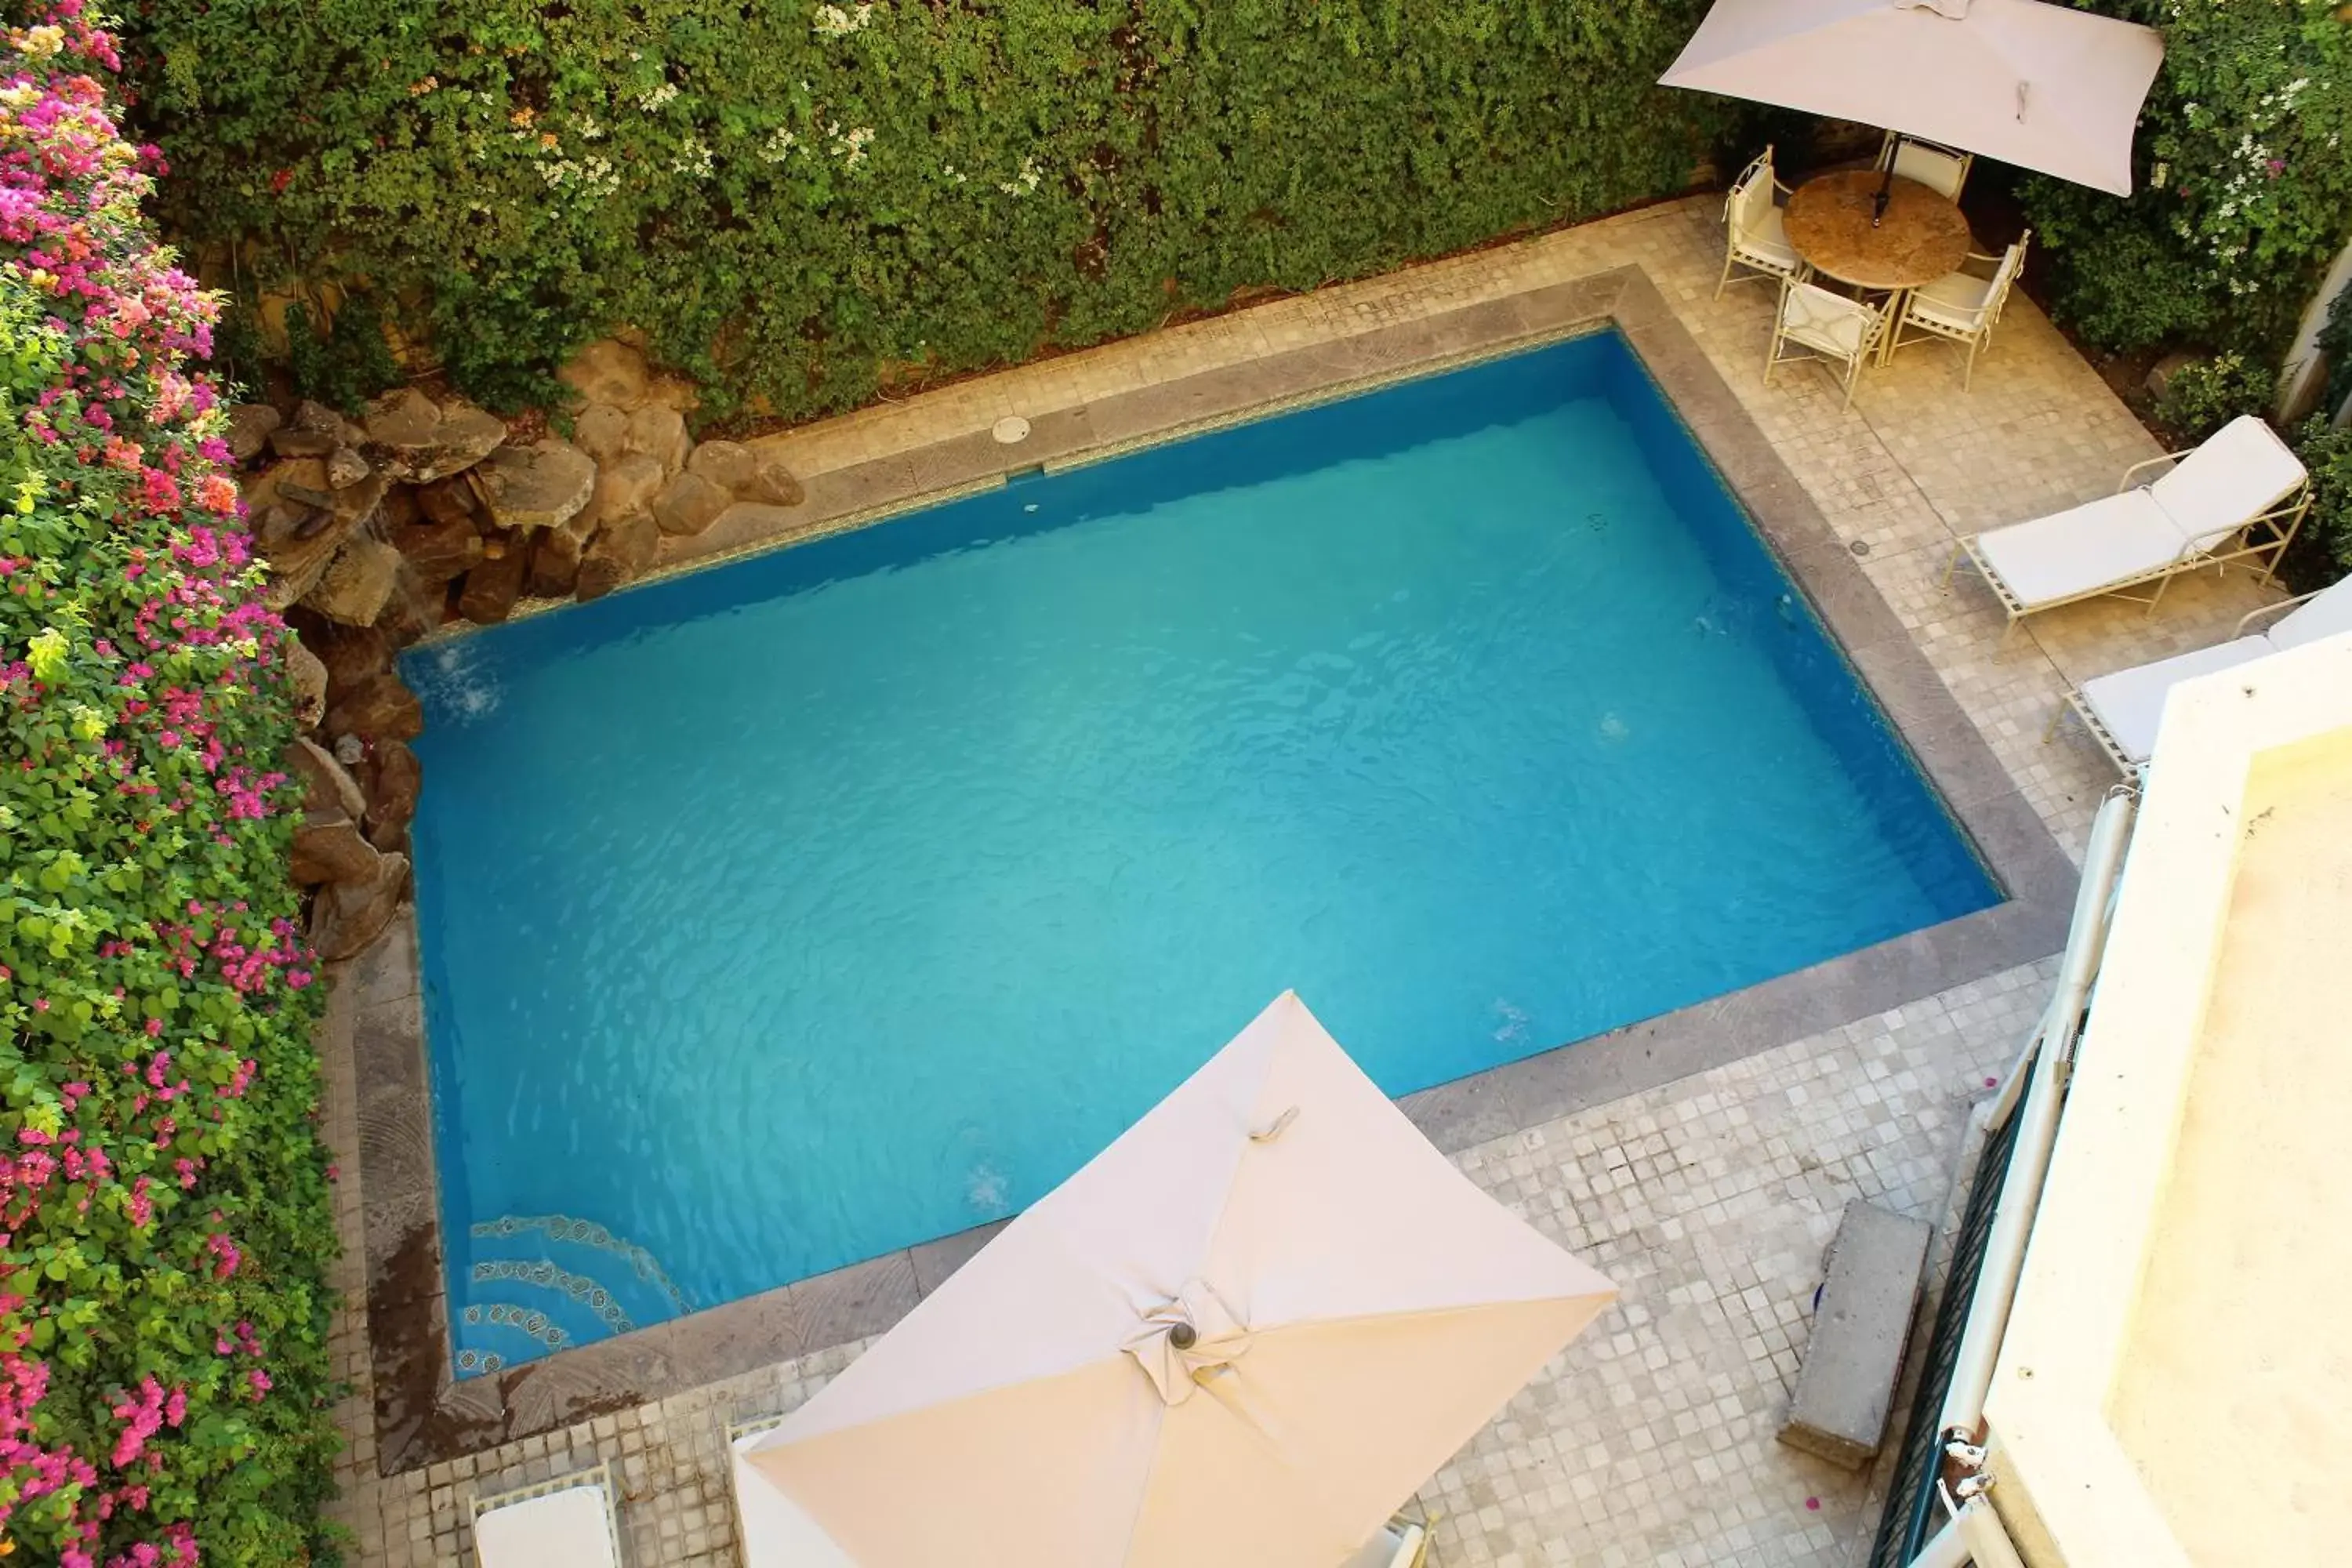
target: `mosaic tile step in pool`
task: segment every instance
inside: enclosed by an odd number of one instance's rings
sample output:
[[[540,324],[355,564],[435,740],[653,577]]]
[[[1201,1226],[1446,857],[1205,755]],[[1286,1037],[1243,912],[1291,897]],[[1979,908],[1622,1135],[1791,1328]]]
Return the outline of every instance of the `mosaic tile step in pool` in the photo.
[[[1419,1090],[1990,907],[2001,896],[1806,605],[1617,333],[1602,332],[1087,466],[411,653],[406,673],[427,704],[417,901],[446,1264],[459,1374],[484,1372],[819,1273],[1014,1212],[1066,1175],[1286,987],[1297,988],[1391,1093]]]

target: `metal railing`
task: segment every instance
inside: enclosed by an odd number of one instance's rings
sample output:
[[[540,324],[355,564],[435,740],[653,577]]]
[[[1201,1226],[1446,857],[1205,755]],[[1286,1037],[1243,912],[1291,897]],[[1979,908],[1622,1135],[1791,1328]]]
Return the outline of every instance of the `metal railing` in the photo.
[[[1923,1361],[1923,1372],[1913,1398],[1884,1513],[1867,1561],[1867,1568],[1904,1568],[1916,1557],[1937,1524],[1936,1494],[1942,1452],[1939,1416],[1975,1294],[1985,1248],[2021,1121],[2012,1115],[1987,1138],[1957,1232],[1945,1288]]]

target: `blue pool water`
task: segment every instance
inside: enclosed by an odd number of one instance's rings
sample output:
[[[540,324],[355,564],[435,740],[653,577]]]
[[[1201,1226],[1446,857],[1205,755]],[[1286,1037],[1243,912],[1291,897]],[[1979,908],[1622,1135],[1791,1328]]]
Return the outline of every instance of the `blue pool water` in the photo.
[[[428,710],[415,858],[453,1319],[467,1372],[696,1310],[1011,1213],[1048,1191],[1283,991],[1295,987],[1385,1089],[1402,1094],[1725,992],[1990,904],[1998,894],[1852,675],[1621,339],[1606,333],[1145,452],[413,652],[405,669]]]

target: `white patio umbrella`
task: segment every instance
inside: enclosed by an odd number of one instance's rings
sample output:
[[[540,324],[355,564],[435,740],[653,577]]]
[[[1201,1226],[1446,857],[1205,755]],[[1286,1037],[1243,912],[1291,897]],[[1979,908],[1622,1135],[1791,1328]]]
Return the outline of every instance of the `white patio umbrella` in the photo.
[[[1490,1199],[1453,1167],[1351,1062],[1295,994],[1286,994],[1101,1154],[1015,1221],[783,1425],[740,1450],[737,1485],[772,1489],[738,1500],[749,1532],[817,1525],[857,1568],[999,1564],[1039,1568],[1334,1568],[1352,1556],[1439,1467],[1615,1296],[1609,1282]],[[746,1541],[751,1562],[784,1543]]]
[[[1661,82],[1885,127],[2120,195],[2131,193],[2131,142],[2140,107],[2161,63],[2164,43],[2156,30],[2036,0],[1718,0]]]

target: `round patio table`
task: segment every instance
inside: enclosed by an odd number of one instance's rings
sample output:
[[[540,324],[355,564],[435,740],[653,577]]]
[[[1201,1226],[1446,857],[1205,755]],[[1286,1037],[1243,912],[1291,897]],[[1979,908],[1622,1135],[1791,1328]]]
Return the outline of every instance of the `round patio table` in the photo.
[[[1874,199],[1885,175],[1878,170],[1852,170],[1822,175],[1807,182],[1791,195],[1782,218],[1790,245],[1818,271],[1846,283],[1871,289],[1899,291],[1923,285],[1958,269],[1969,255],[1971,238],[1967,220],[1957,205],[1922,184],[1900,177],[1892,180],[1887,208],[1878,226],[1872,225]]]

